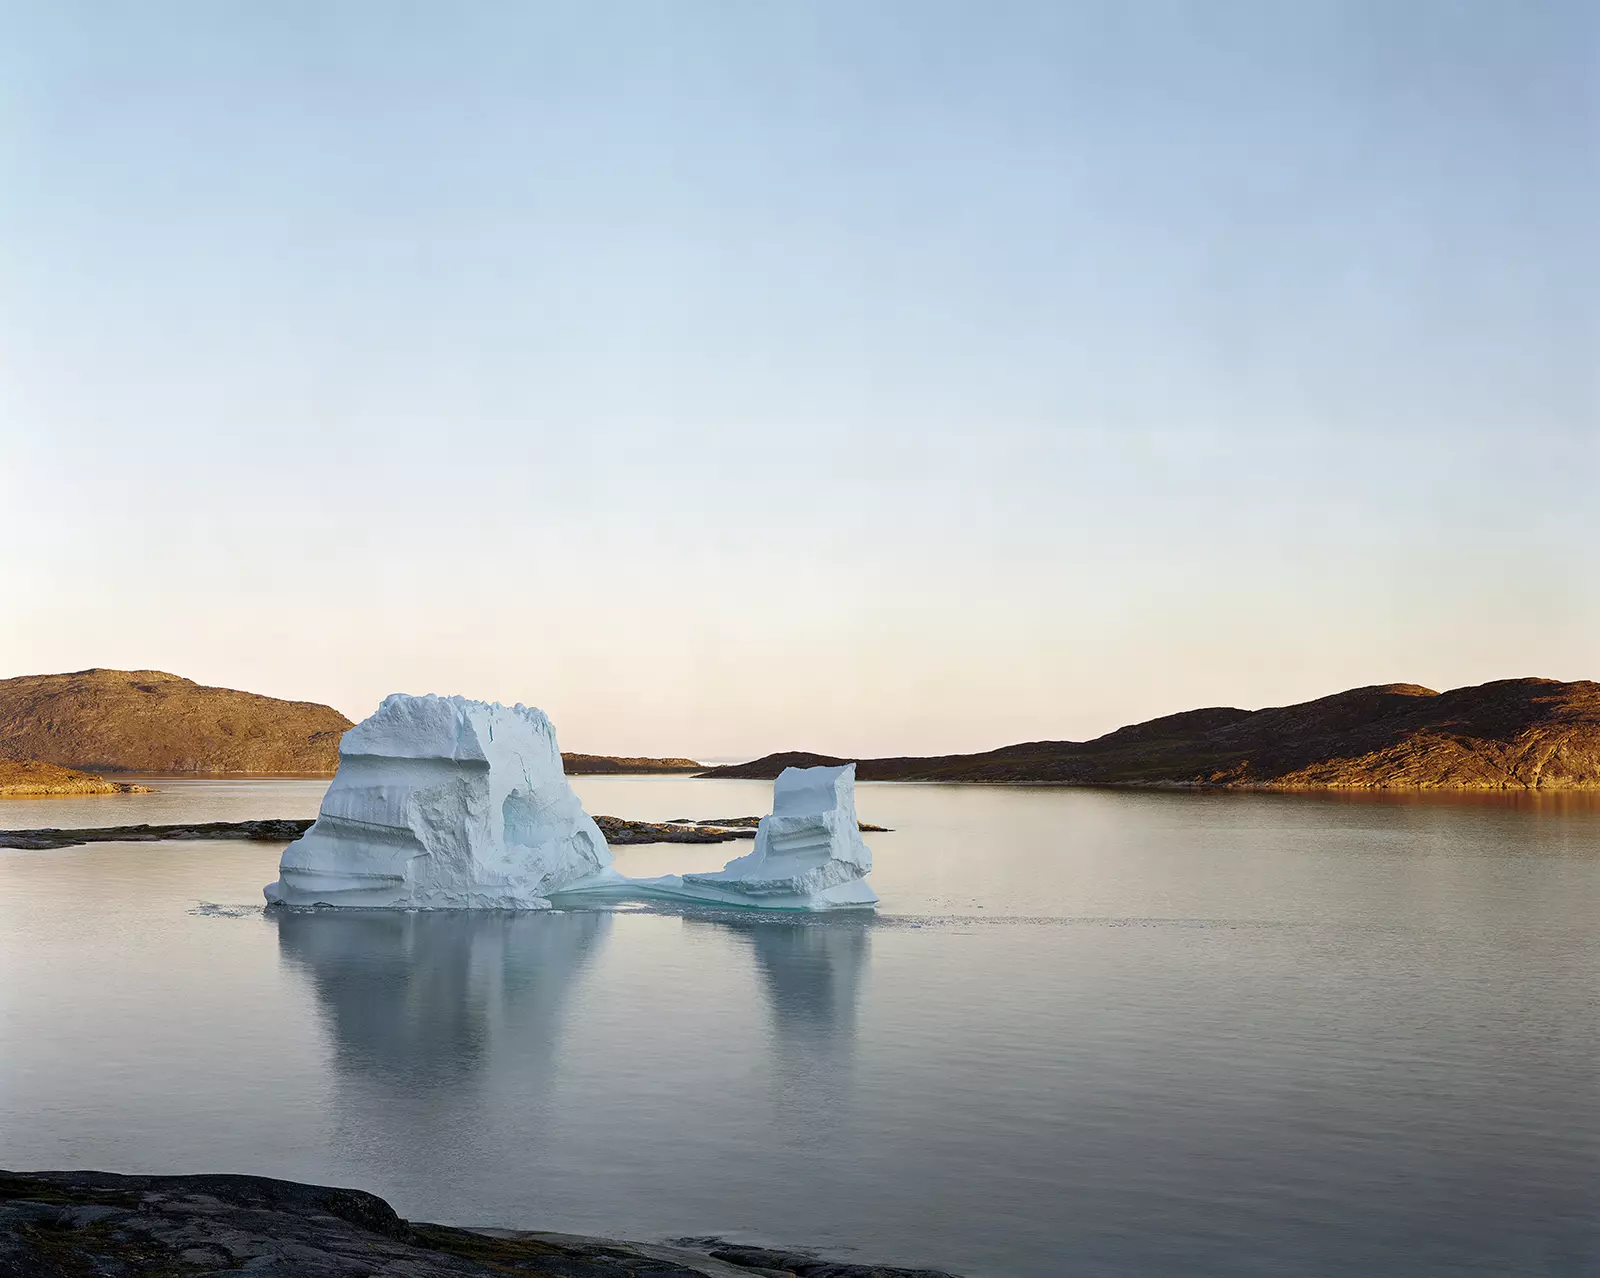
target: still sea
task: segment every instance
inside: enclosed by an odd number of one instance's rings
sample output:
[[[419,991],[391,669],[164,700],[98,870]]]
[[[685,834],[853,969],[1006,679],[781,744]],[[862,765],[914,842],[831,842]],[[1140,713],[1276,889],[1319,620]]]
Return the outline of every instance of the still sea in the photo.
[[[264,913],[260,899],[281,847],[233,842],[111,843],[45,852],[0,851],[0,1167],[243,1172],[368,1188],[414,1219],[652,1238],[705,1234],[817,1247],[829,1255],[985,1275],[1600,1274],[1600,802],[1591,796],[1413,798],[1129,793],[1048,788],[864,784],[859,814],[894,831],[872,836],[878,916],[802,918],[642,909],[514,915]],[[314,815],[326,779],[152,779],[155,795],[0,802],[0,828]],[[614,776],[574,780],[589,811],[640,819],[757,815],[769,808],[770,783]],[[618,867],[632,875],[716,867],[749,845],[620,848]]]

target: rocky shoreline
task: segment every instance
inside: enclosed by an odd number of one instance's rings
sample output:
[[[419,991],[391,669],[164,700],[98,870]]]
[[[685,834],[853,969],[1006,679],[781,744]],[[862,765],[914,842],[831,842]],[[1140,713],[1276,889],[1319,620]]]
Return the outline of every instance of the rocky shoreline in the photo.
[[[176,1276],[245,1273],[273,1278],[361,1278],[375,1275],[424,1278],[521,1273],[557,1278],[954,1278],[940,1271],[829,1261],[807,1251],[736,1245],[717,1238],[685,1238],[666,1243],[643,1243],[538,1231],[478,1230],[403,1220],[381,1197],[362,1191],[239,1175],[129,1176],[90,1171],[0,1172],[0,1278],[40,1275]]]
[[[0,758],[0,798],[67,797],[129,793],[150,793],[149,787],[109,781],[97,775],[39,760]]]

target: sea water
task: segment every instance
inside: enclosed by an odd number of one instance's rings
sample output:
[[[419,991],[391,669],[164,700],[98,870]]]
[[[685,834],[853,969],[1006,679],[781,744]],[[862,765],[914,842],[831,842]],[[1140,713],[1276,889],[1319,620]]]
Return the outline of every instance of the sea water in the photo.
[[[861,784],[860,816],[895,829],[869,837],[882,904],[875,919],[631,910],[530,915],[262,913],[279,846],[229,842],[119,843],[43,852],[0,851],[0,1166],[159,1172],[236,1171],[371,1188],[413,1219],[651,1237],[713,1233],[974,1275],[1144,1274],[1583,1273],[1600,1271],[1600,806],[1589,796],[1414,799]],[[157,795],[0,803],[0,824],[9,828],[313,815],[325,781],[152,778]],[[588,810],[639,819],[757,815],[767,808],[770,784],[681,778],[575,778]],[[625,874],[717,867],[748,844],[619,848]]]

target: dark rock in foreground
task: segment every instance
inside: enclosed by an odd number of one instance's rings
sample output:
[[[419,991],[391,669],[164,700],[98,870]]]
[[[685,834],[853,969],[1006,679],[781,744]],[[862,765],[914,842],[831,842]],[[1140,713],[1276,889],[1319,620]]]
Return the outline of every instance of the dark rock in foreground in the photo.
[[[1406,789],[1493,790],[1600,789],[1600,683],[1529,678],[1499,681],[1440,693],[1410,683],[1363,687],[1297,705],[1256,710],[1208,707],[1125,727],[1092,741],[1033,741],[978,754],[859,760],[856,775],[861,780],[1027,783],[1230,789]],[[845,759],[792,751],[701,773],[703,777],[771,779],[787,767],[836,766]]]
[[[366,1192],[236,1175],[123,1176],[94,1172],[0,1173],[0,1278],[37,1278],[41,1275],[197,1275],[245,1273],[280,1278],[356,1278],[369,1275],[420,1277],[521,1273],[560,1278],[939,1278],[951,1276],[932,1271],[830,1262],[805,1253],[730,1244],[718,1239],[687,1239],[671,1244],[645,1244],[542,1232],[478,1231],[402,1220],[384,1200]]]

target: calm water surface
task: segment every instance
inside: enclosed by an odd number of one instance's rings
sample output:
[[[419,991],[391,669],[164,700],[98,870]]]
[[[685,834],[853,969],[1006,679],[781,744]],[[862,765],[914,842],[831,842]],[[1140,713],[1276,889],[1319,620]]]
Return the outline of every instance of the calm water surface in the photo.
[[[0,852],[0,1165],[148,1171],[233,1170],[363,1186],[414,1218],[649,1236],[713,1232],[980,1275],[1143,1274],[1600,1273],[1600,809],[1592,799],[1397,801],[1261,796],[1144,795],[1028,788],[862,785],[861,815],[896,829],[873,837],[878,919],[772,920],[750,915],[631,911],[480,917],[261,913],[259,887],[275,875],[277,846],[222,843],[112,844],[50,852]],[[158,795],[0,804],[8,828],[314,814],[325,780],[157,780]],[[666,778],[576,778],[588,809],[638,819],[765,812],[770,784]],[[628,874],[714,867],[747,845],[622,849]]]

